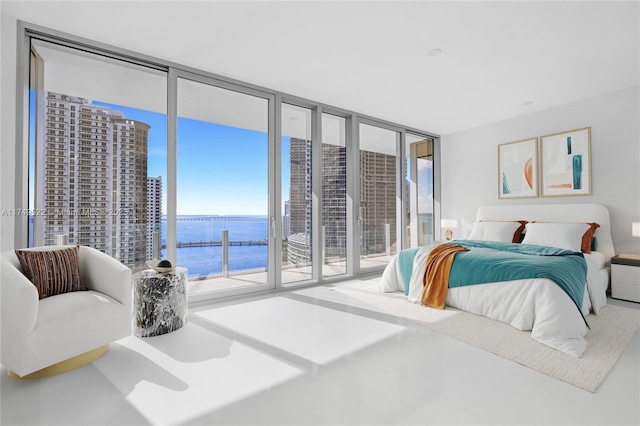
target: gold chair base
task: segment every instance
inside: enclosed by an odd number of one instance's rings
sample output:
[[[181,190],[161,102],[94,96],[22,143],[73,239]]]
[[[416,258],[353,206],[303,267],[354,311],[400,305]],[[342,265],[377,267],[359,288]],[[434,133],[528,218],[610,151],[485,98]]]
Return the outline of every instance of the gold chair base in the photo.
[[[47,367],[24,376],[20,376],[9,369],[8,372],[9,376],[18,379],[37,379],[56,375],[71,371],[84,366],[102,357],[109,350],[109,345],[105,345]]]

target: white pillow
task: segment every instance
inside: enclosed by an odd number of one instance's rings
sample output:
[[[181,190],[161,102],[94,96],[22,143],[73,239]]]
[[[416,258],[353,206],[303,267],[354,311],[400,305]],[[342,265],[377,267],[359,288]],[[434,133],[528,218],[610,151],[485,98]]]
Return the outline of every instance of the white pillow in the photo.
[[[574,251],[581,252],[582,242],[582,238],[586,231],[591,228],[589,224],[581,223],[528,223],[526,226],[526,231],[522,244],[530,244],[542,246],[546,246],[560,248]]]
[[[474,222],[473,227],[468,239],[473,240],[490,241],[513,242],[515,232],[521,227],[521,223],[508,221],[504,222],[499,222],[481,221],[479,222]]]

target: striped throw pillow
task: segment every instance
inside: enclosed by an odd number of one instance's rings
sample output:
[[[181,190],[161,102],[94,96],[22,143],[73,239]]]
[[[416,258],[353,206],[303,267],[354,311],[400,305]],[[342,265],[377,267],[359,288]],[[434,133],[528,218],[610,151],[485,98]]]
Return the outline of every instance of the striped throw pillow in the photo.
[[[15,250],[21,266],[23,274],[36,286],[40,299],[64,293],[85,290],[87,289],[81,285],[78,258],[79,246],[69,248],[43,251],[37,250]]]

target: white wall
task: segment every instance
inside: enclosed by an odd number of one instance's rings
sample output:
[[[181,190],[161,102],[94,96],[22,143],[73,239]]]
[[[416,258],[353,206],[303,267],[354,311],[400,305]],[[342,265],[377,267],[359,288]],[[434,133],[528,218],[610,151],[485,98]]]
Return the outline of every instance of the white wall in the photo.
[[[601,203],[609,209],[612,226],[612,236],[616,253],[640,253],[640,239],[631,236],[631,222],[640,220],[640,88],[636,87],[530,114],[442,137],[442,217],[457,218],[460,224],[454,233],[455,237],[468,237],[477,208],[482,205],[591,203]],[[497,145],[504,143],[591,126],[592,184],[592,196],[585,196],[515,199],[498,199]]]

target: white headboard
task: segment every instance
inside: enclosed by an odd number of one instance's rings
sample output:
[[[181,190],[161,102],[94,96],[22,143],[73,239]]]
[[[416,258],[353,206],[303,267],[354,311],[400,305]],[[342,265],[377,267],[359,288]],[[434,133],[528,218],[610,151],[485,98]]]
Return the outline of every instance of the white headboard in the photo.
[[[491,221],[520,220],[548,222],[595,222],[600,225],[595,234],[597,241],[597,251],[603,253],[607,263],[615,254],[611,234],[611,229],[609,213],[605,206],[598,204],[539,204],[537,205],[514,205],[492,206],[483,206],[478,209],[476,219],[478,220]]]

